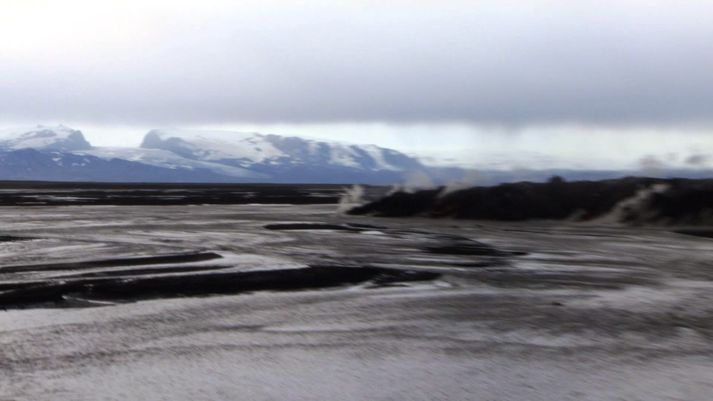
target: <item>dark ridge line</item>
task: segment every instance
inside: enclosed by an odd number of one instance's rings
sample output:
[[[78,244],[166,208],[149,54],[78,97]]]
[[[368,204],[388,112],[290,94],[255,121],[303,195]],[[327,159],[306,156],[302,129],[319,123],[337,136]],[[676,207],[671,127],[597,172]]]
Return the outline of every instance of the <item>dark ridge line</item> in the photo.
[[[673,232],[678,234],[707,238],[713,238],[713,229],[678,229],[680,230],[674,230]]]
[[[31,240],[32,240],[37,238],[27,237],[21,237],[9,235],[0,235],[0,242],[13,242]]]
[[[43,199],[31,200],[25,195],[4,194],[0,193],[0,206],[23,206],[27,207],[40,206],[63,206],[114,205],[137,206],[172,205],[192,205],[213,204],[217,205],[260,204],[292,204],[297,205],[320,204],[337,204],[340,198],[339,194],[330,195],[290,194],[280,194],[249,196],[242,194],[215,194],[211,196],[197,196],[190,194],[180,197],[163,196],[163,193],[153,193],[124,195],[86,194],[69,193],[53,194],[53,196],[73,196],[77,199]]]
[[[78,270],[102,267],[135,266],[157,264],[198,262],[212,260],[222,258],[220,255],[212,252],[200,252],[198,253],[192,253],[168,255],[143,257],[109,259],[74,262],[44,264],[26,265],[19,265],[0,267],[0,274],[11,273],[41,271],[74,270]]]
[[[183,273],[224,270],[234,268],[234,266],[228,265],[218,266],[220,265],[196,266],[190,266],[172,266],[163,268],[159,267],[154,268],[132,269],[113,270],[96,272],[84,273],[74,275],[56,276],[52,277],[52,279],[65,279],[88,278],[111,278],[115,277],[130,278],[135,276],[152,275]]]
[[[101,301],[134,301],[147,299],[224,294],[234,294],[259,291],[294,291],[326,288],[360,284],[371,281],[378,285],[390,285],[397,282],[428,281],[441,277],[439,273],[408,271],[370,267],[351,268],[328,266],[311,266],[303,269],[288,269],[248,272],[220,273],[210,273],[185,276],[166,276],[125,279],[93,279],[51,282],[8,290],[0,293],[0,307],[15,308],[38,306],[72,307],[81,305],[66,302],[65,297]]]
[[[527,255],[527,252],[519,251],[510,251],[500,250],[489,245],[475,241],[467,242],[459,242],[455,241],[451,243],[446,243],[439,245],[428,246],[423,248],[426,252],[434,254],[450,255],[471,256],[509,257]]]
[[[0,182],[0,206],[51,206],[116,205],[189,205],[214,204],[337,204],[345,189],[346,185],[323,184],[160,184],[64,183],[56,183],[38,182],[34,183]],[[383,187],[369,186],[369,191],[380,194],[385,191]]]
[[[633,285],[641,285],[656,286],[659,282],[651,275],[632,276],[622,275],[607,275],[585,272],[541,272],[510,270],[495,270],[493,271],[473,271],[469,273],[469,277],[489,285],[506,288],[540,288],[544,287],[551,288],[561,288],[574,287],[618,290]]]
[[[269,230],[289,231],[308,230],[334,230],[356,232],[363,231],[360,229],[352,228],[345,225],[332,224],[322,223],[288,223],[284,224],[268,224],[262,227]]]
[[[7,180],[0,180],[0,189],[29,189],[46,188],[69,189],[85,188],[94,189],[127,189],[132,188],[143,189],[147,188],[168,189],[182,189],[186,188],[199,189],[221,189],[278,188],[303,187],[308,188],[341,190],[345,187],[349,187],[353,185],[352,183],[335,184],[333,183],[324,184],[314,183],[263,183],[259,182],[247,183],[229,183],[177,182],[113,182],[91,181],[61,181]],[[380,188],[385,187],[378,185],[361,185],[367,187]]]
[[[390,230],[386,227],[363,224],[354,224],[350,223],[342,224],[318,223],[277,223],[264,225],[264,228],[270,230],[290,231],[309,230],[336,230],[350,232],[360,232],[374,230],[387,230],[391,233],[403,237],[415,236],[414,235],[427,237],[434,244],[422,248],[423,251],[434,254],[480,256],[504,257],[521,256],[527,254],[526,252],[508,251],[500,250],[492,246],[463,236],[443,234],[417,230]]]
[[[262,227],[269,230],[280,230],[284,231],[297,230],[335,230],[355,232],[367,231],[377,229],[385,229],[385,227],[373,226],[365,224],[340,224],[318,223],[276,223],[274,224],[268,224]]]

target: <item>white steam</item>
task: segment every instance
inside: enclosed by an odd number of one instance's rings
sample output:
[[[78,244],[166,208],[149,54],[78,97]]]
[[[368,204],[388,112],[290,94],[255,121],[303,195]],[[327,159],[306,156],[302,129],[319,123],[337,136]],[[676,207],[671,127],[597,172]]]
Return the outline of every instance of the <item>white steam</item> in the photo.
[[[364,197],[365,193],[364,187],[360,185],[353,185],[353,186],[345,190],[340,199],[337,211],[339,213],[345,213],[355,207],[360,206],[364,203],[365,199]]]
[[[481,181],[482,177],[477,171],[472,171],[463,175],[460,179],[456,180],[449,181],[443,188],[441,192],[439,193],[439,197],[442,197],[454,192],[475,187],[477,183]]]
[[[662,184],[655,184],[649,187],[640,190],[632,197],[622,200],[614,206],[610,212],[597,221],[601,223],[618,223],[623,222],[632,218],[639,220],[654,216],[657,212],[646,209],[652,195],[665,192],[670,189],[670,185],[661,183]]]

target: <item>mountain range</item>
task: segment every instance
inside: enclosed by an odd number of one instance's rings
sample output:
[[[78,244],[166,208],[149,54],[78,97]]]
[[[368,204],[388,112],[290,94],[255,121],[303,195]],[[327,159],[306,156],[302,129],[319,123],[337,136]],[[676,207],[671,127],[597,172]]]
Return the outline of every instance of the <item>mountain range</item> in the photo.
[[[56,126],[39,126],[0,131],[0,180],[100,181],[115,182],[197,182],[338,183],[390,184],[402,182],[415,173],[428,175],[433,173],[417,159],[397,151],[372,145],[356,145],[312,140],[295,137],[236,132],[163,129],[152,130],[146,134],[139,148],[93,147],[80,131],[62,125]]]
[[[258,133],[172,129],[157,129],[148,131],[139,147],[93,147],[80,131],[62,125],[54,126],[37,125],[33,127],[0,130],[0,180],[89,182],[248,183],[322,183],[391,185],[396,184],[422,188],[445,184],[474,185],[494,185],[506,182],[524,181],[543,182],[556,175],[571,180],[597,180],[631,176],[652,176],[650,172],[627,170],[575,170],[553,169],[480,170],[425,165],[418,159],[395,150],[371,145],[358,145]],[[713,176],[713,169],[681,169],[667,168],[656,172],[653,176],[660,178],[704,178]]]

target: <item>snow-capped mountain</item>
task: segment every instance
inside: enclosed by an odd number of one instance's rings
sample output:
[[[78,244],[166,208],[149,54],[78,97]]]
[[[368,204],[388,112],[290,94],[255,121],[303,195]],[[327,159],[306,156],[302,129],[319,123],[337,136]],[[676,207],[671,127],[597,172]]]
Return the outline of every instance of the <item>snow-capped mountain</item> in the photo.
[[[64,126],[47,126],[39,125],[34,127],[7,129],[0,132],[0,180],[32,180],[142,182],[224,182],[257,181],[262,175],[244,169],[201,162],[183,158],[170,152],[159,150],[132,148],[112,148],[92,147],[81,132]]]
[[[382,148],[374,145],[356,145],[310,140],[297,137],[289,137],[251,133],[220,131],[168,130],[151,130],[146,136],[141,146],[143,148],[162,149],[170,151],[190,159],[216,162],[247,167],[258,165],[308,165],[337,167],[368,171],[404,171],[423,167],[418,161],[394,150]]]
[[[0,131],[0,149],[8,150],[29,149],[42,150],[65,151],[69,152],[74,151],[90,149],[91,145],[84,137],[81,131],[72,129],[61,125],[53,127],[49,126],[38,125],[34,127],[11,129]]]
[[[274,182],[305,182],[344,183],[359,182],[386,184],[403,181],[404,173],[425,169],[418,160],[396,151],[371,145],[354,145],[264,134],[221,131],[205,131],[170,129],[151,130],[145,137],[141,146],[144,149],[158,149],[171,152],[187,159],[246,169],[261,174]]]
[[[254,133],[180,130],[152,130],[146,135],[140,148],[118,148],[92,147],[80,131],[61,126],[38,126],[29,128],[0,131],[0,179],[85,181],[218,182],[250,182],[355,183],[388,184],[402,182],[406,174],[426,169],[418,160],[396,151],[371,145],[353,145]]]

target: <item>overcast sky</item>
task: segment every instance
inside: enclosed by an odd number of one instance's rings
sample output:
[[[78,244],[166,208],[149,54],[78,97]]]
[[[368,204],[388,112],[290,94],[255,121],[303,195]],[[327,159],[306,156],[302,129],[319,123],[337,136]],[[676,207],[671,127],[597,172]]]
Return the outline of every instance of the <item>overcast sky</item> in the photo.
[[[135,145],[149,127],[213,127],[267,131],[359,142],[372,142],[459,163],[549,164],[580,165],[632,164],[649,157],[683,164],[691,158],[699,166],[713,150],[713,2],[697,0],[643,1],[514,1],[440,0],[344,1],[211,0],[189,1],[80,1],[0,0],[0,126],[63,122],[83,130],[95,145]]]

